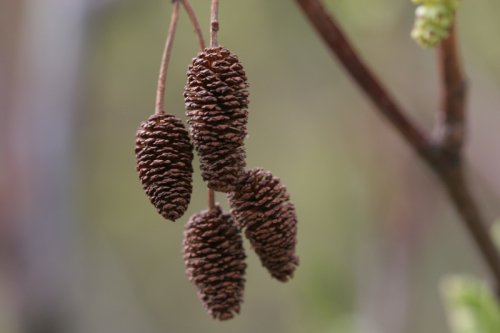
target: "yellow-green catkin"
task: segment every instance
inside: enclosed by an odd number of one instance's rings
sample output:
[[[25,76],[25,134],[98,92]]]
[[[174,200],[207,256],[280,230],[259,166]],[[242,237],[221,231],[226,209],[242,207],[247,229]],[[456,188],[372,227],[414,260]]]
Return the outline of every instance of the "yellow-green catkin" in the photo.
[[[431,48],[436,46],[440,42],[449,36],[449,31],[453,23],[456,8],[458,7],[460,0],[411,0],[416,4],[421,5],[416,8],[415,14],[416,18],[414,27],[411,33],[411,37],[421,46],[424,48]]]

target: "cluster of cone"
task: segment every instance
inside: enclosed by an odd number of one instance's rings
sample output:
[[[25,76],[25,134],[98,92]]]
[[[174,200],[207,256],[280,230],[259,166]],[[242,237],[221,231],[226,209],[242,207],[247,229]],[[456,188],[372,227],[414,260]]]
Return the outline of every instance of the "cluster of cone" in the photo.
[[[239,313],[243,295],[246,256],[242,244],[242,229],[261,261],[273,277],[284,283],[290,278],[299,262],[295,252],[297,228],[297,220],[294,205],[289,200],[289,195],[279,179],[259,168],[245,172],[245,152],[243,141],[247,134],[246,126],[248,117],[248,85],[244,69],[236,56],[221,46],[207,48],[194,59],[189,67],[187,84],[184,95],[190,128],[188,133],[181,120],[163,112],[152,116],[138,130],[135,150],[139,177],[150,200],[164,218],[174,221],[180,218],[187,209],[192,191],[192,173],[193,145],[199,155],[203,178],[210,189],[226,193],[231,207],[231,214],[224,213],[218,205],[213,209],[192,216],[186,226],[183,252],[189,278],[198,290],[198,296],[214,319],[227,320]],[[192,146],[189,136],[194,140]]]
[[[425,48],[429,48],[434,47],[443,40],[449,37],[449,32],[454,20],[455,11],[459,4],[459,0],[413,0],[414,3],[420,5],[420,6],[416,8],[415,15],[416,17],[414,26],[411,33],[411,37],[421,46]]]

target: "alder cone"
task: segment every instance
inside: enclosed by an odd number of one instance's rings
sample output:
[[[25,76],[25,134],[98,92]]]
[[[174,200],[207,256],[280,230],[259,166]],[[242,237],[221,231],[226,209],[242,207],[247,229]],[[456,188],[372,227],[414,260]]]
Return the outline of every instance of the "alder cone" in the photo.
[[[246,265],[243,261],[246,257],[242,244],[241,232],[231,216],[222,212],[221,207],[217,204],[215,209],[199,213],[192,216],[186,227],[183,253],[189,279],[198,288],[198,296],[208,310],[213,319],[225,320],[233,318],[234,313],[239,313],[242,300],[245,279],[243,277],[245,273]]]
[[[163,217],[172,221],[179,219],[185,212],[190,201],[192,190],[192,173],[193,147],[190,142],[189,135],[181,120],[172,115],[163,113],[151,115],[147,122],[142,122],[136,134],[136,141],[135,152],[137,160],[137,169],[143,187],[151,202]]]
[[[289,200],[289,195],[286,191],[286,187],[282,185],[279,178],[273,177],[270,172],[266,172],[260,167],[247,172],[241,180],[240,186],[237,191],[228,194],[228,200],[232,209],[231,213],[241,228],[246,228],[245,234],[258,255],[264,267],[266,267],[272,276],[280,281],[285,282],[292,277],[296,267],[299,263],[298,257],[294,254],[297,241],[297,219],[294,205]]]
[[[222,192],[228,192],[236,190],[240,177],[245,173],[245,150],[243,146],[247,132],[246,127],[248,116],[249,93],[245,90],[249,85],[243,68],[236,55],[232,55],[226,48],[219,46],[207,48],[196,57],[189,66],[188,74],[188,84],[185,88],[185,100],[186,114],[189,118],[190,130],[192,139],[200,158],[203,179],[208,182],[207,186],[211,189]]]

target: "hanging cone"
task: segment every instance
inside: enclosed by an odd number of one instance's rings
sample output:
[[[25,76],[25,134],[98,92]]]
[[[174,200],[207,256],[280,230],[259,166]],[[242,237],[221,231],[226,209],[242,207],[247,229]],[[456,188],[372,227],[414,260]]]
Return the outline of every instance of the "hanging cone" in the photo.
[[[249,92],[245,90],[249,86],[243,68],[236,55],[232,55],[225,47],[218,47],[206,48],[204,52],[199,53],[197,58],[194,58],[188,72],[188,84],[185,88],[184,96],[190,130],[192,139],[200,158],[203,179],[208,182],[207,186],[211,189],[222,192],[235,191],[240,177],[245,173],[245,150],[243,146],[243,141],[247,134],[246,127],[248,115]]]
[[[193,155],[188,133],[181,120],[163,112],[151,116],[147,122],[143,122],[137,131],[135,152],[137,160],[137,170],[144,189],[150,200],[164,218],[174,221],[180,218],[186,210],[190,201],[192,190],[192,175],[193,171],[192,164]]]
[[[183,252],[188,275],[192,283],[196,285],[199,297],[213,319],[225,320],[233,318],[234,313],[239,313],[242,300],[245,279],[243,277],[245,273],[246,265],[243,261],[246,257],[242,244],[241,233],[230,214],[223,214],[220,206],[216,204],[216,208],[210,211],[206,211],[193,215],[186,227]]]
[[[266,172],[260,167],[247,172],[241,180],[240,186],[237,191],[228,194],[228,200],[232,210],[231,212],[241,229],[246,228],[245,234],[261,260],[263,266],[267,268],[271,275],[280,281],[285,282],[293,275],[295,268],[300,262],[295,254],[297,227],[297,219],[294,205],[289,200],[289,195],[286,191],[286,187],[280,184],[280,178],[274,177],[270,172]]]

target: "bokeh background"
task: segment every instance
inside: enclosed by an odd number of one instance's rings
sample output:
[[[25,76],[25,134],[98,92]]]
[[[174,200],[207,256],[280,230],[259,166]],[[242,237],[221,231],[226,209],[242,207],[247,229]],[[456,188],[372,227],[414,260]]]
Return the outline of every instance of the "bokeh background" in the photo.
[[[185,216],[174,224],[158,215],[141,188],[135,169],[134,134],[141,121],[153,113],[158,71],[171,15],[171,2],[164,0],[0,0],[0,333],[189,333],[193,332],[354,333],[447,332],[447,323],[439,293],[440,280],[449,274],[466,273],[488,278],[483,262],[433,174],[414,154],[338,66],[292,0],[221,1],[219,42],[237,54],[245,67],[251,86],[247,168],[265,167],[285,183],[299,214],[298,252],[301,262],[294,279],[284,285],[272,279],[249,250],[247,281],[242,314],[227,323],[212,322],[199,301],[194,287],[187,279],[181,253],[184,226],[190,215],[206,208],[206,192],[196,160],[193,199]],[[439,81],[434,50],[422,50],[409,38],[415,6],[408,0],[325,0],[366,60],[417,123],[431,131],[439,103]],[[500,2],[493,0],[463,1],[458,16],[460,41],[470,85],[468,142],[466,150],[471,182],[487,220],[493,222],[500,214],[500,152],[498,148],[500,116]],[[185,120],[182,94],[189,60],[198,53],[197,43],[187,16],[182,10],[167,82],[166,110]],[[208,38],[210,0],[191,0]],[[216,199],[227,209],[224,195],[218,194]]]

